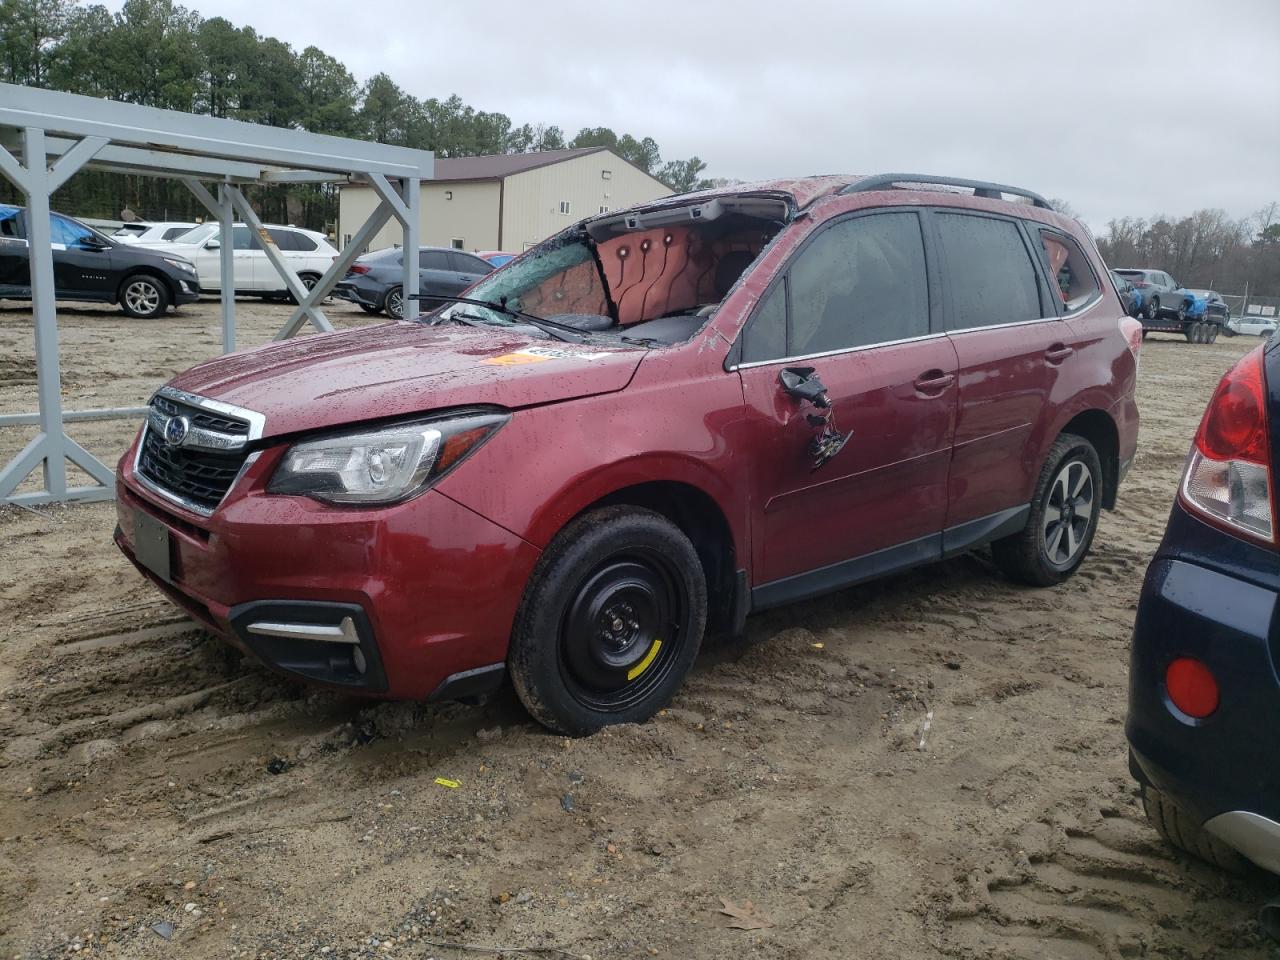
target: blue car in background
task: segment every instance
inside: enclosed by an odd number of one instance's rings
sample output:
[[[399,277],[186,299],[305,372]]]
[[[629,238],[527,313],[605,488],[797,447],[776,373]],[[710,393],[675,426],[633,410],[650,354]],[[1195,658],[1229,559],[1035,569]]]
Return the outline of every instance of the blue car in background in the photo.
[[[1202,320],[1215,320],[1224,325],[1230,318],[1230,310],[1221,296],[1216,291],[1200,289],[1194,289],[1187,291],[1193,296],[1186,312],[1188,318]]]
[[[1141,317],[1144,300],[1142,291],[1125,277],[1112,270],[1110,273],[1127,315],[1136,318]]]
[[[1140,598],[1131,649],[1129,712],[1126,725],[1131,771],[1140,784],[1148,817],[1168,843],[1229,870],[1251,863],[1280,874],[1280,756],[1275,739],[1280,726],[1280,540],[1277,530],[1277,483],[1280,479],[1280,337],[1243,357],[1222,379],[1207,409],[1190,452],[1165,536],[1148,570]]]

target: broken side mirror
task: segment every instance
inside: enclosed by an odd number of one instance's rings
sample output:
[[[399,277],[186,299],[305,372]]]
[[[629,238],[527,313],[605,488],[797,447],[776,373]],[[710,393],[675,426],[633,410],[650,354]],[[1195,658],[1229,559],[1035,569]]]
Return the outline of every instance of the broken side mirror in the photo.
[[[825,386],[817,375],[814,367],[787,367],[779,373],[779,381],[784,391],[789,395],[811,403],[818,408],[828,408],[830,403]]]

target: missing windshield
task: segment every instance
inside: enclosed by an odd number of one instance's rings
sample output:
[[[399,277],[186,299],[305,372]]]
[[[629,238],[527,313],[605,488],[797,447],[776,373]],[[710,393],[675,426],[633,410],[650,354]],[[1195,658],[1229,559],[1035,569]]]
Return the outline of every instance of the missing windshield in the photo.
[[[687,340],[697,332],[782,226],[787,210],[779,201],[757,198],[726,198],[715,203],[666,207],[612,218],[569,231],[547,241],[466,291],[471,304],[447,306],[439,313],[439,320],[463,319],[505,326],[523,322],[514,313],[549,320],[588,334],[623,336],[627,341],[669,344]],[[479,307],[475,301],[489,301],[502,309]],[[688,210],[701,209],[704,213],[694,218]]]

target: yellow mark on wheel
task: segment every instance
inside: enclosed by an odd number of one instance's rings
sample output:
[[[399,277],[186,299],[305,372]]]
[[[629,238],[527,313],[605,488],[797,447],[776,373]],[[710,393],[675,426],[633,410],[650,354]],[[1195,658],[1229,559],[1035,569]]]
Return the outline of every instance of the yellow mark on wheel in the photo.
[[[655,659],[660,649],[662,642],[660,639],[655,639],[652,645],[642,660],[627,673],[627,681],[633,680],[645,672]]]
[[[441,777],[438,777],[433,781],[437,784],[444,787],[452,789],[456,789],[460,787],[460,781]]]

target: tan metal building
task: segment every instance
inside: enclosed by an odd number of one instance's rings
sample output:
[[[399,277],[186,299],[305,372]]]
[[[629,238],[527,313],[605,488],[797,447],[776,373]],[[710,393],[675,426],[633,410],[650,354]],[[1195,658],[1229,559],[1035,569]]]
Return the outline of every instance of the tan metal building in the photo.
[[[603,146],[530,153],[435,159],[435,180],[422,182],[421,244],[475,251],[503,250],[518,253],[583,217],[670,195],[672,189]],[[341,190],[339,216],[339,244],[344,247],[357,227],[365,221],[378,201],[373,189],[360,185],[345,185]],[[377,234],[368,249],[381,249],[399,242],[401,229],[393,222]]]

